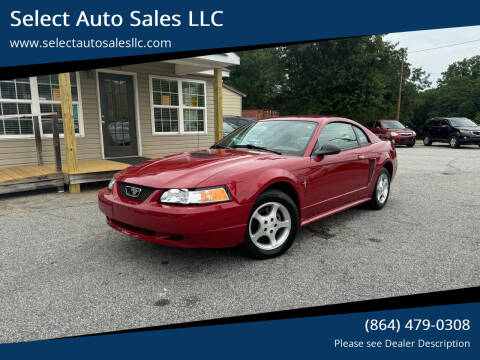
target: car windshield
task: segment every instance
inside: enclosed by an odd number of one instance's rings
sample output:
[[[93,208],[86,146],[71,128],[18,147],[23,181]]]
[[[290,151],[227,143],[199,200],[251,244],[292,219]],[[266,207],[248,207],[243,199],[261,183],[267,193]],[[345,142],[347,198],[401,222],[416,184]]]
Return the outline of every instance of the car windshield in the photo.
[[[270,121],[264,121],[256,122],[238,129],[225,137],[212,147],[215,148],[245,148],[254,150],[267,151],[298,156],[303,156],[307,146],[317,126],[317,122],[307,121],[272,120]]]
[[[478,126],[476,123],[471,120],[467,118],[451,118],[449,119],[452,126],[459,127],[473,127]]]
[[[388,120],[390,121],[382,121],[381,123],[383,128],[388,129],[404,129],[405,127],[401,122],[393,120]]]

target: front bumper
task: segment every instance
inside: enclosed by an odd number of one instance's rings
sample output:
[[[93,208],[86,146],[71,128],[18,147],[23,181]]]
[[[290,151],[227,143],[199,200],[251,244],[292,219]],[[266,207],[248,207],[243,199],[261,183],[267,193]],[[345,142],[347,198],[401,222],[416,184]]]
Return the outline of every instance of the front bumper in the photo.
[[[466,145],[473,145],[480,144],[480,136],[470,135],[463,135],[463,134],[458,137],[460,143]]]
[[[100,210],[106,215],[108,225],[122,233],[155,243],[178,247],[233,247],[243,242],[247,222],[252,205],[240,205],[234,201],[216,204],[190,206],[161,204],[157,201],[161,191],[156,191],[145,201],[139,202],[121,197],[118,192],[118,184],[115,184],[112,192],[107,189],[100,191],[98,197]]]
[[[391,137],[391,141],[396,145],[410,145],[415,144],[416,140],[416,135],[407,136],[397,135],[399,136]]]

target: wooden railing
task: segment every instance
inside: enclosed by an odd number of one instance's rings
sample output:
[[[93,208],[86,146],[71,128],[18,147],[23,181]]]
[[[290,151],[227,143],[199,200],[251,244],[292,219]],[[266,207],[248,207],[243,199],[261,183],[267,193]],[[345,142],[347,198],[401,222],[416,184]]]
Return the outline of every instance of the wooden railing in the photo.
[[[42,140],[39,121],[39,116],[52,116],[52,133],[54,152],[56,172],[62,172],[62,166],[60,145],[60,141],[58,123],[58,114],[55,112],[51,112],[49,113],[42,113],[38,115],[29,114],[9,115],[1,115],[0,120],[7,119],[29,118],[31,117],[33,121],[33,125],[36,148],[37,156],[37,162],[39,166],[44,164],[43,158],[42,147]]]

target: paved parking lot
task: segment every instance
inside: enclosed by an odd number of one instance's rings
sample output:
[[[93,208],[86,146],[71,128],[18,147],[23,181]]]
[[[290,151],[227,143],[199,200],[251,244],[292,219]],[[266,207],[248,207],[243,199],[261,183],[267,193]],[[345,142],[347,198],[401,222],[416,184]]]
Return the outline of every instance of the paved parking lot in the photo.
[[[453,149],[440,145],[431,147],[399,148],[399,169],[388,204],[381,212],[355,208],[304,228],[293,246],[283,257],[265,261],[255,261],[234,250],[178,249],[159,246],[128,237],[109,228],[97,208],[95,188],[78,195],[58,194],[53,192],[0,198],[0,342],[7,342],[57,337],[295,308],[458,288],[480,285],[480,223],[478,213],[480,206],[480,147]]]

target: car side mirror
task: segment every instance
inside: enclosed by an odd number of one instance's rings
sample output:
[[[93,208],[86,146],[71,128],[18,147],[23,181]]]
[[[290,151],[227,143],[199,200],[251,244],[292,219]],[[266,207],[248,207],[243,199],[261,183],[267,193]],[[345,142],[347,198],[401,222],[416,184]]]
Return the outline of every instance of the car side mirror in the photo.
[[[315,151],[314,156],[318,157],[322,157],[328,155],[332,155],[337,154],[341,152],[341,148],[337,147],[339,146],[328,144],[324,144],[319,150]]]

